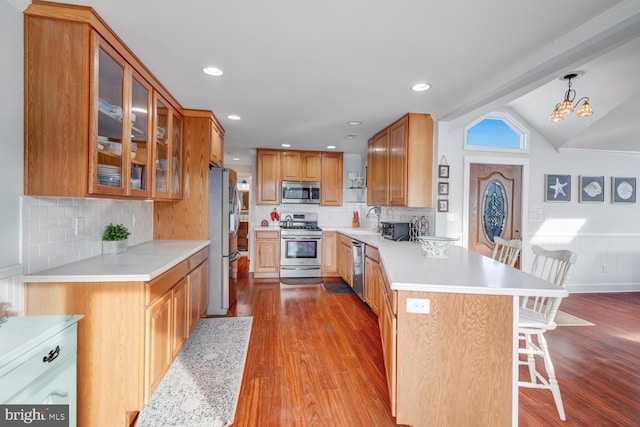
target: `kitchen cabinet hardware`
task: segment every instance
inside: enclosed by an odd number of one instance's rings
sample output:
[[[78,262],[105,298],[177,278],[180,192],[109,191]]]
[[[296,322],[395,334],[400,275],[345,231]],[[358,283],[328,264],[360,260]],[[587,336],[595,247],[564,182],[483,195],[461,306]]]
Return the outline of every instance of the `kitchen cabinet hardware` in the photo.
[[[43,357],[43,362],[48,363],[50,363],[57,358],[60,354],[61,349],[57,345],[55,349],[50,351],[47,355]]]

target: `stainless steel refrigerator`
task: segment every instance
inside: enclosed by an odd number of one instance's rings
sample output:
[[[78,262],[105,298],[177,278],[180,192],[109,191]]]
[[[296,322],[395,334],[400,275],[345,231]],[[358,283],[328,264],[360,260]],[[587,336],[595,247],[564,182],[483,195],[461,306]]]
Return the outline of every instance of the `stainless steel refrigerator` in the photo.
[[[240,256],[237,246],[237,233],[240,217],[240,202],[237,187],[237,176],[234,170],[226,168],[212,167],[209,171],[208,227],[211,244],[209,248],[209,301],[207,311],[207,315],[225,315],[236,300],[237,290],[237,261]]]

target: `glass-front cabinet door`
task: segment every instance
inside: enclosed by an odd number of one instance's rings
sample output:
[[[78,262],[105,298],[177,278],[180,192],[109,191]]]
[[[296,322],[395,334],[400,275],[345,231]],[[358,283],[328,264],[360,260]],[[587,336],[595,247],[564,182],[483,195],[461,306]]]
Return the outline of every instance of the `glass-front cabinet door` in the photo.
[[[101,39],[97,38],[95,43],[97,54],[94,91],[98,94],[95,103],[95,134],[96,139],[90,138],[92,166],[89,168],[91,176],[89,182],[91,194],[127,196],[146,198],[150,196],[149,167],[151,155],[150,142],[151,116],[148,111],[152,108],[152,86],[134,70],[120,55]]]
[[[182,171],[181,164],[182,152],[182,120],[175,112],[173,115],[172,135],[171,144],[171,154],[172,152],[171,161],[171,198],[181,198]]]
[[[134,73],[132,80],[131,94],[131,118],[130,173],[130,194],[134,196],[148,197],[150,193],[149,176],[149,167],[151,152],[150,138],[151,120],[151,114],[148,114],[152,107],[151,96],[151,86],[139,76]]]
[[[153,197],[169,197],[169,170],[170,148],[169,144],[170,128],[172,111],[167,107],[167,103],[160,96],[156,94],[155,107],[155,134],[154,155],[155,167],[153,189]]]
[[[92,175],[89,180],[91,193],[124,195],[126,190],[123,178],[127,166],[123,160],[123,145],[128,146],[128,139],[125,133],[129,127],[123,119],[125,100],[124,84],[126,63],[116,52],[99,42],[98,46],[97,77],[97,97],[95,101],[97,105],[97,139],[89,142],[96,145],[90,152],[97,152],[95,167],[90,169]]]

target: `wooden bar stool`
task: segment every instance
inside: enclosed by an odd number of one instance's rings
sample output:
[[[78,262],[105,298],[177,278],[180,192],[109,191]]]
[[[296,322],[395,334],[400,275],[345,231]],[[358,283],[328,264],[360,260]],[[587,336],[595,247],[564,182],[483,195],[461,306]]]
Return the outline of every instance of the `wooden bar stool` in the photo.
[[[519,360],[519,365],[527,365],[529,369],[530,381],[518,381],[518,386],[532,388],[547,389],[551,391],[561,420],[566,419],[559,387],[550,355],[547,341],[543,335],[546,331],[555,329],[556,325],[554,320],[563,297],[525,297],[521,298],[518,329],[519,339],[524,345],[519,348],[519,354],[526,355],[526,360]],[[577,255],[573,252],[566,250],[560,250],[550,251],[534,245],[531,249],[535,256],[530,273],[565,288],[572,267],[576,261]],[[536,355],[542,357],[547,375],[546,377],[536,369]]]
[[[492,257],[493,259],[508,265],[514,267],[521,251],[522,241],[519,239],[506,240],[499,237],[494,237],[494,241],[495,245],[493,251]]]

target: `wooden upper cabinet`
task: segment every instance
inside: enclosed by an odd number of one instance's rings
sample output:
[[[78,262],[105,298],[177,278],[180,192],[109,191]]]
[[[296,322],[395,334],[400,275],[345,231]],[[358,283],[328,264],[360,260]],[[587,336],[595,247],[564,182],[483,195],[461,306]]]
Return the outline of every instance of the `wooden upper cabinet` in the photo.
[[[210,159],[210,163],[215,166],[224,166],[224,130],[212,115],[211,126],[211,138]]]
[[[297,151],[282,151],[280,154],[280,179],[283,181],[300,181],[300,166],[301,152]]]
[[[64,197],[82,197],[91,196],[149,198],[151,194],[154,169],[157,164],[153,157],[156,132],[153,123],[156,105],[153,100],[156,93],[164,99],[166,108],[176,113],[169,129],[175,132],[166,137],[180,141],[180,113],[182,108],[177,102],[90,7],[35,1],[25,11],[24,31],[25,81],[24,191],[26,195]],[[167,170],[174,175],[173,187],[168,187],[168,198],[181,198],[181,145],[177,143],[167,155]],[[173,165],[168,164],[175,158]]]
[[[300,180],[307,182],[321,182],[321,152],[302,152],[301,159]]]
[[[154,172],[152,176],[152,197],[156,199],[179,199],[182,194],[182,118],[175,110],[171,108],[166,100],[159,95],[155,93],[155,112],[154,127],[155,131],[154,140],[154,149],[152,158],[154,162]]]
[[[341,206],[343,193],[343,153],[323,152],[321,156],[321,193],[321,205],[326,206]]]
[[[280,171],[280,162],[281,156],[279,150],[271,150],[257,149],[257,204],[280,204],[280,181],[279,177]]]
[[[281,151],[281,166],[280,177],[281,181],[293,181],[316,182],[320,182],[321,178],[321,152],[291,151]]]
[[[368,151],[367,187],[368,205],[415,207],[433,207],[433,120],[430,114],[414,113],[408,113],[388,127],[376,134],[369,142]]]
[[[388,128],[375,135],[368,143],[368,157],[367,180],[367,203],[370,205],[386,205],[389,193],[388,180],[389,169],[388,162],[389,157],[388,152],[389,131]]]
[[[321,183],[321,205],[332,206],[342,206],[343,180],[343,153],[312,151],[257,149],[257,204],[280,204],[280,189],[282,181],[296,181],[317,182]]]
[[[389,131],[389,139],[388,162],[389,167],[388,186],[388,204],[392,206],[407,206],[407,172],[408,154],[407,150],[408,132],[408,117],[407,115],[390,126]]]
[[[212,138],[212,128],[213,112],[205,110],[192,110],[186,109],[182,118],[183,146],[183,164],[182,186],[185,190],[184,197],[178,201],[171,199],[154,201],[154,216],[153,239],[163,239],[208,240],[208,205],[209,171],[210,146]],[[188,194],[185,189],[189,189]]]

